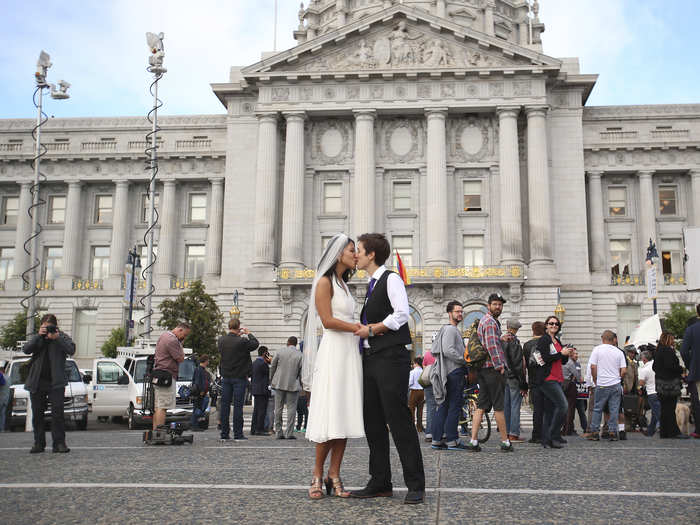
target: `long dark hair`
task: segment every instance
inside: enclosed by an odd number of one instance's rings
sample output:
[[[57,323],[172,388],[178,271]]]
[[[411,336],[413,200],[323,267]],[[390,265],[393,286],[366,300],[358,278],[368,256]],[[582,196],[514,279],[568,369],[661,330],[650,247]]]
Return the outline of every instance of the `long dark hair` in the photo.
[[[333,264],[323,275],[331,279],[335,278],[335,272],[338,262],[337,258]],[[348,268],[341,276],[344,282],[347,283],[354,274],[355,272],[355,268]],[[348,238],[348,242],[346,244],[343,248],[343,251],[351,242],[354,246],[355,243],[353,239]]]

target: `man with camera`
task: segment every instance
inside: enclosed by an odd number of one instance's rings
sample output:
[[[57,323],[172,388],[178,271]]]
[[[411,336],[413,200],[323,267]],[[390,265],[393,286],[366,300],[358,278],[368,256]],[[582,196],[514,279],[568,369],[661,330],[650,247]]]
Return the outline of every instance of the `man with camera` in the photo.
[[[34,430],[34,444],[30,451],[32,453],[42,453],[46,446],[44,423],[44,413],[47,407],[47,400],[51,405],[51,414],[52,422],[51,426],[53,453],[66,453],[70,451],[65,442],[64,401],[64,390],[67,383],[65,368],[66,357],[75,354],[75,345],[70,337],[58,329],[56,315],[46,314],[41,319],[39,331],[23,346],[23,352],[32,356],[29,362],[29,370],[24,387],[29,392],[32,408],[32,422]]]
[[[187,322],[181,322],[174,329],[164,332],[157,341],[154,359],[154,370],[168,371],[172,377],[171,386],[159,386],[154,384],[154,401],[153,430],[166,423],[166,415],[167,409],[176,409],[177,383],[180,363],[184,361],[184,350],[181,342],[189,335],[191,328]]]

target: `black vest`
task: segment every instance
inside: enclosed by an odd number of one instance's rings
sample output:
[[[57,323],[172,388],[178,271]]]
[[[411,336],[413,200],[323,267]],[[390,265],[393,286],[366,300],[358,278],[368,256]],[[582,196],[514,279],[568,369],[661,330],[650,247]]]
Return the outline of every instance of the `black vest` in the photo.
[[[394,312],[387,293],[387,281],[390,274],[395,273],[386,270],[376,282],[371,295],[366,301],[361,313],[362,317],[366,315],[367,322],[370,324],[382,322],[386,317]],[[403,346],[411,344],[411,338],[408,323],[404,323],[397,331],[389,330],[382,335],[369,338],[370,346],[374,351],[394,346]]]

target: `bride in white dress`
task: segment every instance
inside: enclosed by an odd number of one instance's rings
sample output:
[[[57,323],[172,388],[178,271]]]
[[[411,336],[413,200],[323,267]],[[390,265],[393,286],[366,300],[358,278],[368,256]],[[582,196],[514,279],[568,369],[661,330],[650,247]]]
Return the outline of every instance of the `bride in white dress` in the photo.
[[[330,240],[318,265],[312,289],[304,343],[304,357],[302,375],[303,388],[311,392],[306,438],[317,443],[315,464],[309,496],[312,500],[323,498],[322,482],[328,495],[348,497],[350,492],[345,491],[340,476],[340,468],[348,438],[364,438],[362,376],[362,365],[358,339],[354,334],[360,324],[353,319],[355,301],[346,283],[354,271],[356,263],[355,243],[344,234],[338,234]],[[327,478],[323,478],[324,465],[329,452],[331,457]],[[323,334],[318,344],[318,330],[323,326]]]

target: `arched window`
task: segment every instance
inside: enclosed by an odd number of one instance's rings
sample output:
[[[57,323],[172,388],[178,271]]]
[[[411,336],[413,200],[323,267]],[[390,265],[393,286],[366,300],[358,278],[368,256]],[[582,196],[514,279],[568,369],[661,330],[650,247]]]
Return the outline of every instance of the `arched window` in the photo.
[[[463,334],[465,334],[466,330],[470,327],[475,320],[480,319],[487,313],[487,307],[481,304],[476,303],[463,306],[463,310],[464,314],[463,320],[458,327]]]

